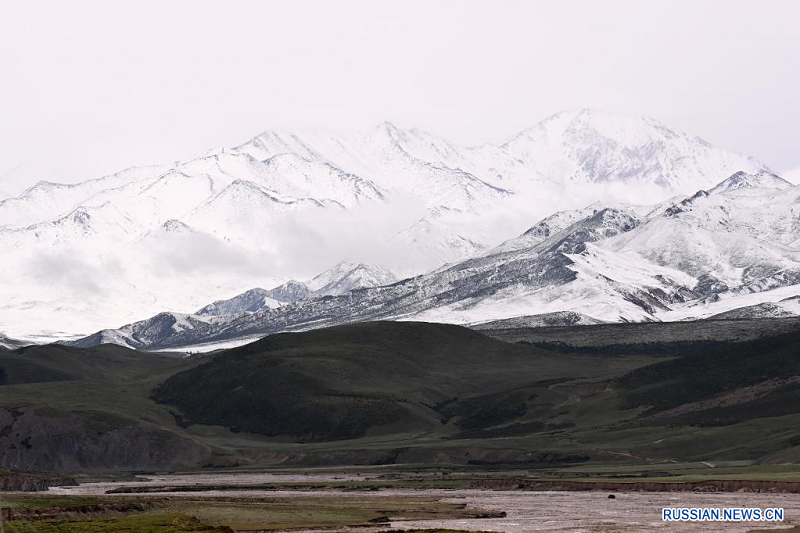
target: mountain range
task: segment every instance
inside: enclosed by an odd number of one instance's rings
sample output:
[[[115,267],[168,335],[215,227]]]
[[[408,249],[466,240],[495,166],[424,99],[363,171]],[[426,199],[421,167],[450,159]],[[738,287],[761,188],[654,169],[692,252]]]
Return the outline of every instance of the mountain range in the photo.
[[[410,320],[467,324],[537,315],[521,322],[546,324],[650,321],[713,317],[723,318],[735,308],[757,306],[742,317],[793,316],[792,302],[800,296],[800,225],[796,211],[800,203],[800,189],[770,173],[747,174],[739,171],[713,187],[686,198],[645,206],[620,204],[591,206],[577,211],[556,213],[487,253],[425,274],[382,286],[367,285],[338,294],[307,294],[291,303],[250,305],[249,293],[211,306],[230,308],[233,301],[248,305],[228,315],[217,314],[214,320],[185,316],[166,313],[114,330],[104,330],[75,342],[83,347],[112,342],[139,349],[164,349],[203,345],[207,348],[226,346],[280,331],[299,330],[377,319]],[[757,304],[780,301],[771,307]]]
[[[365,132],[267,131],[237,146],[214,150],[192,160],[129,169],[110,176],[70,185],[39,182],[18,197],[0,201],[0,275],[12,281],[1,288],[0,331],[18,338],[35,334],[65,337],[126,323],[162,311],[194,326],[174,328],[182,335],[209,329],[208,340],[239,335],[373,317],[385,317],[472,322],[553,311],[577,310],[597,320],[643,320],[674,311],[675,303],[788,285],[795,278],[797,237],[792,188],[756,159],[721,149],[648,118],[625,117],[584,109],[559,113],[501,143],[466,148],[417,129],[403,130],[387,122]],[[331,273],[328,282],[297,283],[341,262],[365,265],[358,273]],[[690,226],[691,238],[685,241],[678,234]]]

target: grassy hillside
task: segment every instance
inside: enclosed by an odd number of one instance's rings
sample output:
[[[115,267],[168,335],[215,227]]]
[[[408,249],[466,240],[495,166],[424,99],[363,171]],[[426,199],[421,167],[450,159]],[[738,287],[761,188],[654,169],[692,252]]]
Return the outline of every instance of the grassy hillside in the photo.
[[[537,384],[548,379],[612,375],[619,366],[612,361],[576,359],[525,346],[502,343],[462,327],[441,324],[378,322],[329,328],[305,333],[279,334],[217,356],[208,363],[173,376],[154,391],[154,399],[180,407],[187,423],[223,425],[235,431],[248,431],[270,436],[283,435],[306,441],[323,441],[361,437],[382,425],[410,429],[436,429],[455,416],[451,406],[467,398],[479,414],[466,413],[462,422],[473,428],[492,426],[526,412],[521,406],[503,407],[519,396],[536,396]]]
[[[137,352],[114,346],[87,349],[47,346],[0,352],[0,468],[72,471],[99,470],[169,469],[204,465],[452,463],[472,465],[546,467],[585,464],[665,464],[671,461],[751,462],[800,462],[800,396],[800,333],[772,321],[759,339],[757,324],[746,323],[724,331],[657,325],[619,325],[594,337],[584,328],[560,328],[558,338],[549,332],[549,351],[530,340],[542,332],[515,331],[518,342],[505,342],[462,327],[442,324],[375,322],[271,336],[248,345],[210,355],[182,358]]]
[[[168,468],[193,465],[210,453],[208,446],[174,429],[173,416],[148,398],[152,387],[170,375],[201,362],[138,352],[111,345],[88,350],[48,344],[0,352],[0,468],[15,470],[47,470],[70,471]]]

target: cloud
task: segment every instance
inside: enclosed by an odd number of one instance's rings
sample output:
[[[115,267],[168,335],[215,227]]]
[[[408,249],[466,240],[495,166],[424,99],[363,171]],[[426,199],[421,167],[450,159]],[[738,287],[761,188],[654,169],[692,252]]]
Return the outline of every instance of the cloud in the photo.
[[[800,185],[800,166],[786,170],[779,173],[779,175],[788,181],[796,185]]]
[[[104,277],[102,270],[96,263],[75,255],[66,250],[56,249],[52,251],[38,251],[31,256],[28,262],[28,272],[34,281],[41,287],[50,287],[61,292],[61,294],[71,294],[81,297],[88,297],[102,292],[101,281]]]

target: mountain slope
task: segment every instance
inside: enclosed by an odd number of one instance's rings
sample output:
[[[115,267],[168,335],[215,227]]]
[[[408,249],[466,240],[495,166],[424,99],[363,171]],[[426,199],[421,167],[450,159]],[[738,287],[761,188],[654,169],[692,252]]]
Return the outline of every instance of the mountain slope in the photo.
[[[669,304],[690,298],[694,279],[680,272],[647,264],[629,265],[588,243],[633,229],[641,222],[636,212],[608,208],[597,212],[553,235],[530,249],[472,259],[426,275],[408,279],[386,286],[347,292],[337,297],[309,298],[272,310],[265,309],[251,314],[236,316],[211,324],[197,324],[197,328],[178,331],[162,328],[163,337],[128,346],[163,348],[290,330],[381,318],[416,317],[434,321],[467,322],[526,314],[533,308],[548,313],[550,302],[573,309],[590,307],[588,314],[596,318],[614,320],[620,319],[639,320],[651,318],[655,311],[667,309]],[[128,326],[136,330],[152,330],[149,320]],[[99,339],[86,338],[78,345],[90,345]]]
[[[0,200],[0,227],[24,227],[59,217],[84,204],[85,200],[102,191],[122,186],[129,183],[150,179],[166,173],[172,165],[155,165],[130,168],[111,175],[74,184],[65,184],[40,181],[25,191],[20,196]]]
[[[774,180],[766,185],[741,185],[744,174],[736,173],[708,192],[702,191],[670,208],[643,226],[629,233],[605,241],[601,246],[608,250],[634,252],[654,263],[682,270],[693,276],[711,278],[733,289],[757,291],[800,281],[800,250],[797,246],[800,235],[800,224],[796,216],[800,189],[791,186],[773,187]]]
[[[304,283],[292,280],[270,290],[257,288],[246,291],[230,299],[216,301],[203,307],[194,314],[201,316],[228,316],[277,308],[285,304],[312,297],[339,295],[354,290],[390,284],[397,280],[394,274],[385,269],[371,265],[342,262]]]
[[[440,416],[424,405],[435,405],[455,396],[489,392],[507,386],[508,366],[513,366],[523,375],[545,378],[552,357],[533,349],[505,344],[454,326],[408,323],[373,323],[305,333],[276,335],[216,357],[209,363],[172,377],[153,392],[155,400],[179,406],[189,422],[211,424],[223,423],[235,431],[244,430],[269,436],[290,435],[301,440],[320,441],[360,437],[370,428],[394,424],[424,428]],[[454,364],[459,366],[458,373],[453,373]]]
[[[205,356],[177,357],[138,352],[115,346],[81,349],[52,345],[0,351],[0,421],[7,430],[0,433],[0,468],[60,471],[147,471],[183,468],[408,464],[457,464],[552,468],[562,465],[640,463],[648,464],[699,461],[747,461],[748,465],[797,462],[798,382],[800,336],[796,331],[797,319],[771,319],[766,322],[743,320],[663,324],[612,324],[563,328],[512,329],[524,342],[503,342],[460,326],[407,322],[362,323],[307,332],[274,335],[239,348]],[[505,335],[509,330],[485,331]]]
[[[511,139],[502,147],[510,154],[525,161],[530,161],[543,174],[561,173],[564,179],[586,183],[608,183],[618,181],[629,183],[647,183],[684,193],[714,185],[720,176],[729,175],[740,170],[749,172],[764,169],[764,165],[752,158],[720,150],[702,139],[675,131],[654,119],[646,117],[634,118],[582,109],[557,114]]]
[[[281,306],[281,302],[269,296],[269,292],[260,288],[255,288],[227,300],[218,300],[201,308],[195,314],[201,316],[216,316],[231,315],[252,312],[265,308],[272,308]]]
[[[703,304],[723,298],[731,302],[744,295],[780,287],[790,290],[800,281],[798,250],[778,241],[792,242],[798,238],[794,210],[800,193],[796,187],[773,188],[773,180],[761,187],[756,181],[745,187],[724,187],[743,176],[735,174],[712,194],[702,191],[673,205],[596,207],[551,216],[486,255],[444,267],[432,273],[385,286],[343,293],[337,298],[309,298],[275,309],[264,309],[248,315],[236,316],[194,330],[166,331],[166,335],[140,347],[180,346],[358,321],[390,318],[465,323],[560,312],[580,313],[601,321],[632,321],[655,320],[682,312],[681,317],[711,315]],[[767,228],[760,236],[755,228]]]
[[[342,262],[313,278],[305,284],[314,296],[320,296],[339,295],[354,290],[391,284],[397,280],[396,276],[388,270],[377,266],[357,263]]]
[[[712,187],[720,178],[742,170],[763,185],[770,171],[757,161],[715,147],[698,138],[676,132],[651,119],[610,115],[588,109],[560,113],[502,144],[466,148],[417,129],[404,130],[386,122],[363,132],[266,132],[241,145],[161,167],[130,169],[109,177],[68,186],[42,182],[16,199],[0,203],[1,278],[15,281],[0,287],[0,329],[18,337],[47,330],[83,333],[123,323],[161,311],[188,311],[255,287],[270,287],[291,279],[304,279],[339,261],[377,265],[405,277],[440,269],[476,256],[531,249],[542,239],[577,222],[586,204],[632,211],[639,220],[650,215],[625,206],[630,199],[645,203]],[[553,218],[518,242],[506,242],[533,223],[560,210],[579,210],[561,222]],[[605,313],[637,319],[636,304],[614,305]],[[777,261],[788,253],[777,250],[758,271],[791,266]],[[585,287],[592,295],[620,293],[602,279],[603,288]],[[790,221],[764,219],[775,236]],[[534,302],[527,296],[519,311],[529,315]]]

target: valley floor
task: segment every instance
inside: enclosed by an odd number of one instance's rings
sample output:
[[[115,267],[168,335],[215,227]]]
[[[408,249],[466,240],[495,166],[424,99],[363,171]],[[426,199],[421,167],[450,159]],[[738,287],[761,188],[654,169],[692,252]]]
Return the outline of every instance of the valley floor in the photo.
[[[595,472],[572,469],[545,471],[478,471],[441,469],[407,470],[402,468],[368,467],[340,471],[319,469],[266,473],[256,472],[150,475],[118,480],[88,480],[74,487],[55,487],[43,493],[0,493],[6,532],[105,532],[139,531],[151,533],[261,531],[347,532],[355,528],[366,533],[398,530],[440,532],[469,531],[523,532],[530,531],[646,531],[653,530],[746,532],[765,529],[784,529],[800,525],[800,499],[795,491],[800,490],[800,469],[796,467],[719,466],[713,474],[699,475],[707,465],[683,464],[633,468],[610,466]],[[783,523],[662,523],[660,510],[665,507],[735,507],[784,508]],[[667,479],[686,489],[699,478],[713,484],[705,490],[649,491],[646,482]],[[585,488],[562,491],[525,489],[543,482],[584,479]],[[736,492],[715,491],[714,483],[733,479],[762,481],[764,487],[744,486]],[[616,479],[617,489],[609,493],[603,480]]]

